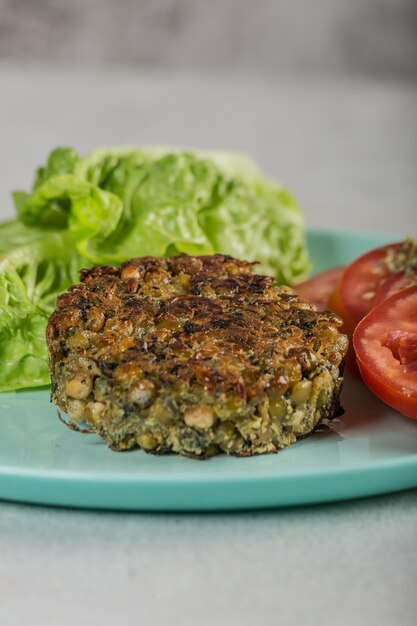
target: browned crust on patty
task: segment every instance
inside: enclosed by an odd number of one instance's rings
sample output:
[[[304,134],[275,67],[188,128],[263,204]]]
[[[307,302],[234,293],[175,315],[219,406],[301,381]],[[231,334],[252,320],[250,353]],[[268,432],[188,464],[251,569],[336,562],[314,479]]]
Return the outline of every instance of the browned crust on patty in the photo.
[[[218,254],[210,256],[192,257],[185,255],[168,258],[144,257],[130,260],[120,268],[98,267],[80,272],[82,283],[72,287],[58,298],[57,309],[49,320],[47,332],[54,400],[74,420],[83,419],[112,447],[119,450],[137,446],[154,453],[174,452],[200,458],[222,451],[238,455],[248,455],[275,451],[310,433],[322,417],[331,417],[338,408],[347,339],[337,331],[342,321],[331,312],[320,312],[300,299],[290,288],[277,286],[273,278],[252,273],[254,264]]]

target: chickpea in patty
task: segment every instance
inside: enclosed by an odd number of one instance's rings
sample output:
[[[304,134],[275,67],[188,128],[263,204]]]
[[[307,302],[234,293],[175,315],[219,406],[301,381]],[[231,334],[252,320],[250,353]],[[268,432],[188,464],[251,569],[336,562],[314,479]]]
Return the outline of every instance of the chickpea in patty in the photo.
[[[276,452],[312,432],[320,420],[338,415],[347,338],[338,331],[342,321],[330,311],[320,312],[312,305],[300,299],[291,288],[276,285],[274,278],[253,273],[254,264],[223,255],[199,256],[181,255],[168,258],[145,257],[132,259],[119,268],[103,266],[81,271],[81,283],[73,286],[58,298],[57,306],[48,323],[47,336],[52,383],[52,398],[73,422],[83,421],[114,450],[125,450],[136,447],[155,454],[172,453],[203,459],[221,452],[239,456]]]

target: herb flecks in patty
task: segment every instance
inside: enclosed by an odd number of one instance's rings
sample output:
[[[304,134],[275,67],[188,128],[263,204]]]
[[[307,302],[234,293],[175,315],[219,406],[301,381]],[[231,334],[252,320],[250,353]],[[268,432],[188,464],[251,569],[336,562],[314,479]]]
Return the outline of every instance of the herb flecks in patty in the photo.
[[[121,268],[99,267],[81,272],[82,283],[72,287],[57,300],[58,307],[49,320],[47,332],[54,401],[69,414],[71,422],[83,420],[116,451],[137,447],[153,453],[173,452],[191,457],[206,458],[220,452],[241,456],[273,452],[290,445],[311,432],[322,418],[330,418],[339,412],[339,399],[347,340],[338,330],[342,320],[330,311],[318,312],[315,307],[301,300],[290,288],[277,286],[273,278],[252,273],[254,264],[217,254],[197,257],[184,255],[168,258],[143,257],[127,261]]]

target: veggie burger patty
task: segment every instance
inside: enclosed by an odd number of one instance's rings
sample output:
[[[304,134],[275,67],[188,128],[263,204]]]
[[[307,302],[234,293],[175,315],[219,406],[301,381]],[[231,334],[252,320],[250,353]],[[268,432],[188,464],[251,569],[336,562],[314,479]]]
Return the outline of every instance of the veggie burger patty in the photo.
[[[314,306],[300,299],[291,288],[276,286],[274,278],[253,273],[254,264],[217,254],[195,257],[184,255],[168,258],[143,257],[130,260],[118,268],[105,266],[81,271],[81,283],[73,286],[57,300],[57,308],[48,321],[47,336],[52,383],[52,398],[70,417],[69,425],[82,420],[115,451],[138,447],[156,454],[172,452],[202,459],[220,452],[242,456],[278,451],[311,432],[322,418],[332,418],[338,411],[347,338],[339,332],[340,318],[329,311],[318,312]]]

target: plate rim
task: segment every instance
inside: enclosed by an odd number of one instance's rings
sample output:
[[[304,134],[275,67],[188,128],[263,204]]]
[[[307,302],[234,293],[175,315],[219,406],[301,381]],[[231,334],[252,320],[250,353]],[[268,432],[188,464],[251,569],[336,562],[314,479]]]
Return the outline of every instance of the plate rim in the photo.
[[[370,464],[362,463],[351,466],[315,467],[307,471],[302,467],[281,473],[273,468],[250,468],[250,460],[263,457],[237,458],[232,461],[243,465],[249,461],[248,468],[237,475],[183,473],[182,468],[178,475],[167,473],[162,477],[160,468],[155,476],[150,473],[130,474],[128,469],[122,468],[119,474],[110,469],[99,473],[93,469],[55,469],[6,467],[0,460],[0,499],[60,506],[122,510],[149,510],[162,511],[251,509],[301,505],[364,497],[406,489],[417,485],[417,472],[399,487],[387,485],[387,489],[374,487],[371,491],[357,489],[353,495],[330,496],[324,493],[322,498],[304,498],[294,501],[287,498],[280,499],[278,494],[266,504],[260,497],[256,503],[252,489],[260,482],[268,493],[275,487],[302,480],[314,486],[313,493],[321,480],[331,482],[339,478],[348,479],[356,483],[359,477],[377,477],[382,473],[404,476],[408,470],[417,469],[417,452],[406,456],[375,460]],[[133,502],[120,503],[100,501],[100,493],[119,487],[123,493],[135,488],[145,492],[155,489],[157,494],[166,492],[173,485],[182,493],[180,502]],[[185,504],[187,488],[192,491],[197,487],[216,489],[221,484],[224,491],[230,491],[234,488],[241,490],[245,484],[250,492],[247,504],[219,503],[213,505],[198,503],[194,506],[189,502]],[[386,233],[373,233],[317,228],[309,228],[306,232],[307,240],[316,237],[332,240],[353,238],[363,244],[367,242],[371,245],[395,240],[397,236]],[[74,492],[78,486],[81,490],[99,488],[97,498],[90,504],[77,500],[77,493],[68,494],[67,490]],[[57,485],[66,485],[66,493],[60,498],[39,494],[36,490],[53,492]],[[20,391],[16,393],[35,392],[49,394],[49,386]],[[19,483],[15,499],[10,491],[13,481]],[[195,460],[176,457],[180,462],[195,463]],[[32,493],[26,493],[28,486],[25,482],[35,488]],[[291,446],[291,450],[303,443],[299,441]],[[217,457],[204,462],[216,462]]]

